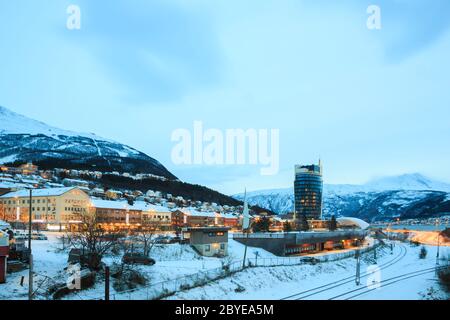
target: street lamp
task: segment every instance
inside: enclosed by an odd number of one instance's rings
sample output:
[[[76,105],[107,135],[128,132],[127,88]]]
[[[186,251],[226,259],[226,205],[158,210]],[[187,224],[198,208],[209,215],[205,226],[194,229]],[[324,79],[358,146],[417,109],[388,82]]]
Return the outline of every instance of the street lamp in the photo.
[[[32,229],[32,188],[30,188],[29,191],[29,224],[28,239],[29,259],[29,287],[28,298],[29,300],[33,300],[33,260],[31,243]]]
[[[15,198],[16,206],[16,221],[19,222],[20,220],[20,201],[18,196],[13,197]]]
[[[439,265],[440,245],[440,229],[439,231],[440,222],[439,218],[436,219],[437,233],[437,248],[436,261],[436,265]]]

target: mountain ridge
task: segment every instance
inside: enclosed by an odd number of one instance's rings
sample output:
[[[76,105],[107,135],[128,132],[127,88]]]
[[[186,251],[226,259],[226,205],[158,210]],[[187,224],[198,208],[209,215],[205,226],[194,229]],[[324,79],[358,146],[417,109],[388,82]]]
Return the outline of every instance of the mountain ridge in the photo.
[[[450,185],[442,182],[430,179],[417,173],[375,179],[363,185],[346,185],[324,184],[324,202],[323,213],[325,217],[335,214],[339,216],[353,216],[372,221],[389,219],[399,217],[418,218],[450,213]],[[294,207],[294,200],[293,187],[289,188],[273,189],[247,192],[247,198],[249,203],[272,211],[278,214],[284,214],[292,212]],[[240,201],[244,199],[243,193],[232,196]]]
[[[16,164],[31,161],[43,168],[61,167],[69,169],[88,169],[102,171],[136,172],[152,174],[170,179],[177,179],[177,177],[167,170],[160,162],[144,153],[124,144],[108,139],[103,138],[91,133],[80,133],[57,128],[14,112],[0,105],[0,163],[7,164]]]

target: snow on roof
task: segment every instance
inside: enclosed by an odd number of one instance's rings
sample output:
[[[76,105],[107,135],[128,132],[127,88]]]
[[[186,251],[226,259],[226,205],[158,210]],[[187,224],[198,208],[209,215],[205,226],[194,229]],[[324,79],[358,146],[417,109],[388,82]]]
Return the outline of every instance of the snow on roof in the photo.
[[[137,201],[132,205],[128,204],[128,202],[124,201],[115,201],[109,200],[91,199],[92,206],[96,208],[110,209],[125,210],[150,211],[170,213],[169,209],[163,206],[149,204],[143,201]]]
[[[225,218],[230,219],[239,218],[238,216],[228,213],[221,213],[220,216]]]
[[[360,219],[352,217],[343,217],[335,219],[337,220],[338,227],[345,226],[349,227],[350,226],[355,226],[360,228],[363,229],[363,230],[368,228],[369,226],[370,225],[366,222]]]
[[[186,214],[189,215],[193,216],[206,217],[215,217],[219,215],[215,212],[202,212],[195,209],[191,207],[188,208],[184,208],[179,211],[181,211]]]
[[[1,182],[0,183],[0,188],[8,189],[19,188],[25,188],[29,186],[27,184],[19,183]]]
[[[74,189],[78,189],[80,188],[72,187],[66,187],[64,188],[58,188],[36,189],[32,189],[32,196],[35,197],[39,197],[58,196],[64,194]],[[25,197],[29,196],[29,190],[19,190],[17,191],[8,193],[0,197],[1,198]]]
[[[117,201],[107,200],[95,199],[91,199],[91,203],[93,207],[97,208],[112,209],[127,209],[127,208],[132,210],[131,206],[125,201]]]
[[[167,207],[159,205],[150,204],[146,202],[142,201],[137,201],[134,203],[134,207],[138,208],[143,211],[154,211],[164,213],[171,213],[171,212]]]

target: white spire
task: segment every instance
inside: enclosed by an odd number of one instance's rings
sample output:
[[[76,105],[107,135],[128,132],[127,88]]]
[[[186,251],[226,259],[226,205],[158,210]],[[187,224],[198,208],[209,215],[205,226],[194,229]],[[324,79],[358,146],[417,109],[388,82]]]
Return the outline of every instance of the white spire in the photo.
[[[246,194],[246,188],[245,191],[244,198],[243,215],[243,226],[242,224],[243,230],[244,230],[249,228],[250,224],[250,218],[248,206]]]

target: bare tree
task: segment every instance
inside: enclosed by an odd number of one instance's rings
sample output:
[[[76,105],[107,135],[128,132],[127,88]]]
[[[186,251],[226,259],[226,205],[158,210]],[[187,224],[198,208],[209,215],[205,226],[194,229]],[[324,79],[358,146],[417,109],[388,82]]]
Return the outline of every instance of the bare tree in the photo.
[[[143,247],[143,254],[148,257],[153,247],[156,243],[156,239],[157,231],[159,231],[161,226],[159,222],[146,221],[145,220],[141,226],[140,226],[136,232],[137,241],[141,243]]]
[[[92,270],[98,270],[100,269],[102,257],[116,244],[119,237],[118,233],[111,232],[101,227],[97,220],[97,216],[94,214],[91,214],[82,216],[82,223],[79,224],[77,230],[66,235],[67,240],[71,247],[81,250],[81,257],[84,263]]]

